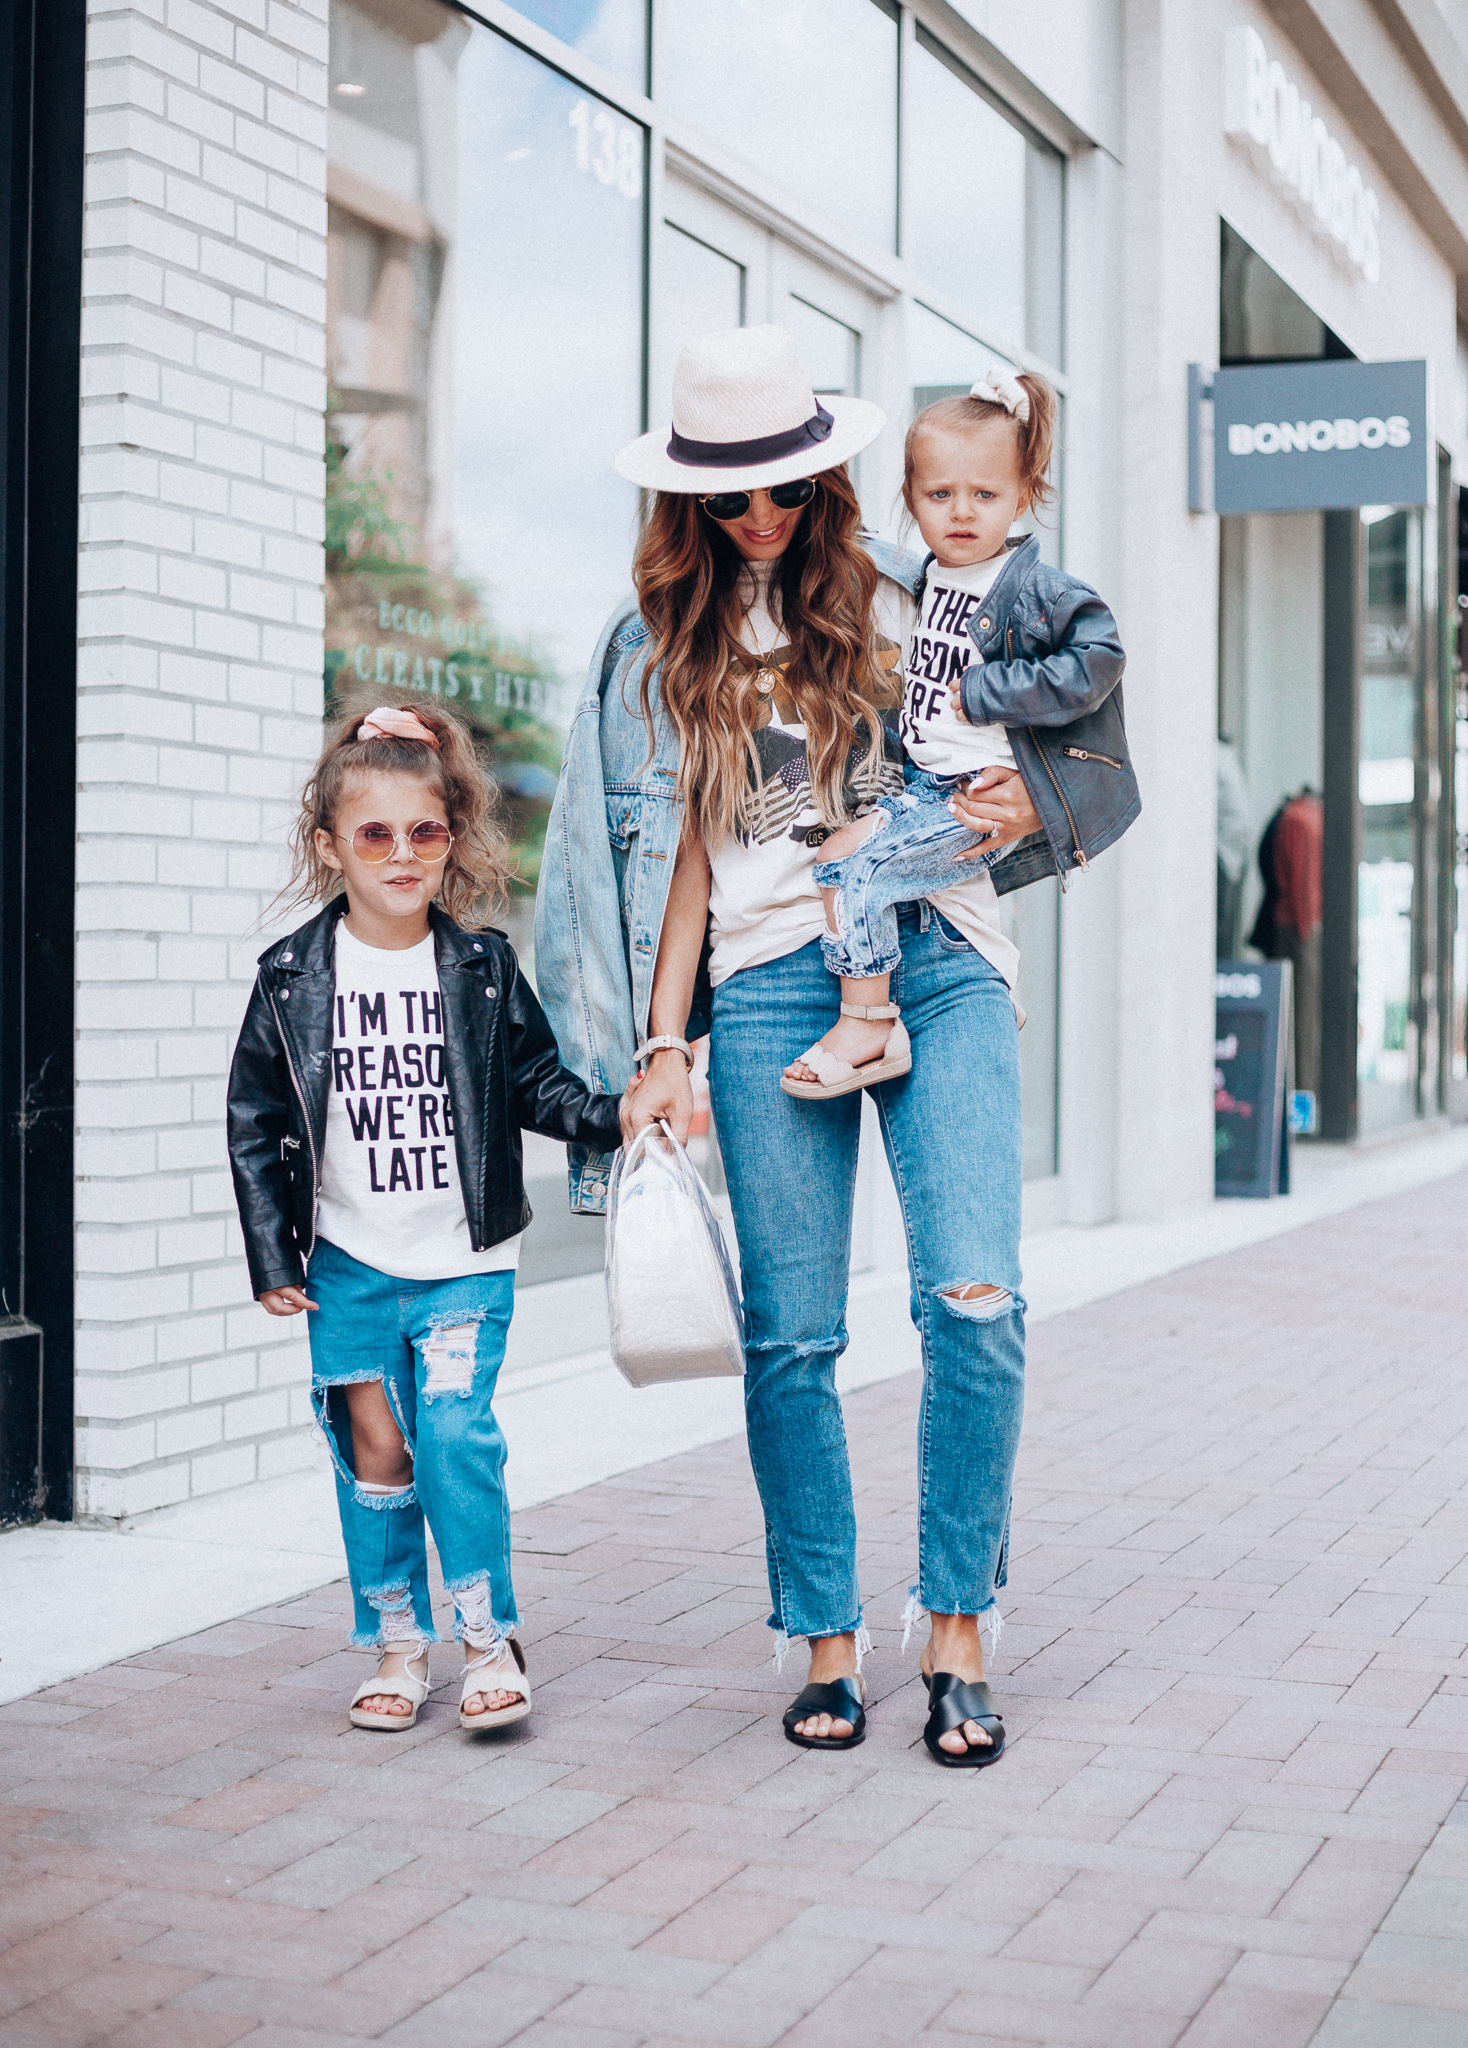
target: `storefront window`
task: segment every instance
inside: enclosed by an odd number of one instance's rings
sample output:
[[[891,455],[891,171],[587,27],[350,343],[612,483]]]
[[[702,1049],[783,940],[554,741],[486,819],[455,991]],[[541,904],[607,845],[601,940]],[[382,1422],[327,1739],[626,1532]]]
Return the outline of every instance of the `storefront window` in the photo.
[[[607,612],[626,586],[637,494],[614,475],[612,455],[642,427],[645,131],[579,86],[437,0],[332,0],[328,260],[327,680],[402,686],[455,701],[479,727],[485,767],[500,786],[520,874],[506,921],[530,970],[531,909],[545,824],[560,765],[565,716]],[[527,1271],[546,1279],[599,1264],[599,1233],[567,1215],[562,1162],[530,1148],[526,1170],[537,1220],[526,1243]],[[526,10],[577,44],[630,11],[611,4]]]
[[[985,95],[977,80],[920,27],[906,92],[902,247],[918,278],[942,302],[970,318],[990,342],[1028,350],[1059,367],[1062,361],[1063,159],[1025,131]],[[955,177],[955,165],[968,167],[966,175]]]
[[[898,7],[889,0],[718,0],[659,0],[659,71],[654,87],[660,107],[712,134],[751,164],[759,178],[781,185],[820,214],[889,250],[896,245]]]
[[[638,91],[646,90],[647,63],[648,0],[510,0],[518,11],[618,79]]]
[[[1360,516],[1367,527],[1367,589],[1363,632],[1359,785],[1362,814],[1362,846],[1358,883],[1359,955],[1358,1038],[1359,1129],[1364,1133],[1408,1119],[1418,1111],[1419,1023],[1415,994],[1418,839],[1416,795],[1421,669],[1422,520],[1417,512],[1365,506]]]

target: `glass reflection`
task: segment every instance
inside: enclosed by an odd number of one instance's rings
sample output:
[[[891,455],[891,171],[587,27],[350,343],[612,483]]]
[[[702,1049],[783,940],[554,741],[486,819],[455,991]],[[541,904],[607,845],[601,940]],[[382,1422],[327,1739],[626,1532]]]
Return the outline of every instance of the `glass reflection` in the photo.
[[[1362,810],[1362,851],[1358,874],[1358,1120],[1362,1133],[1408,1119],[1417,1112],[1418,1049],[1414,935],[1417,855],[1416,764],[1420,694],[1421,519],[1417,513],[1367,506],[1367,589],[1363,637],[1359,791]]]
[[[1058,366],[1061,360],[1061,286],[1063,255],[1063,165],[1056,153],[1031,140],[980,93],[975,80],[923,29],[918,30],[906,95],[903,224],[903,254],[933,294],[968,316],[995,342],[1026,347]]]
[[[718,0],[660,0],[659,75],[653,83],[660,106],[709,132],[814,209],[888,249],[896,245],[898,7],[887,0]]]
[[[656,317],[670,378],[680,350],[696,336],[745,324],[745,266],[670,222],[664,222]],[[653,408],[655,420],[663,421],[671,416],[671,387],[667,388]]]
[[[640,91],[646,89],[648,0],[511,0],[517,11],[620,80]]]

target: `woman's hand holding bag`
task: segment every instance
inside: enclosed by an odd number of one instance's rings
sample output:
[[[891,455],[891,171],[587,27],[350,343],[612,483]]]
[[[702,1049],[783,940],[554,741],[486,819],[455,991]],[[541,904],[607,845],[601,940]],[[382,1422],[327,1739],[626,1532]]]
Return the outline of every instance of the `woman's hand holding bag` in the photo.
[[[605,1260],[612,1357],[632,1386],[727,1375],[742,1375],[745,1367],[739,1294],[719,1223],[701,1179],[667,1122],[644,1125],[613,1161],[609,1196]]]

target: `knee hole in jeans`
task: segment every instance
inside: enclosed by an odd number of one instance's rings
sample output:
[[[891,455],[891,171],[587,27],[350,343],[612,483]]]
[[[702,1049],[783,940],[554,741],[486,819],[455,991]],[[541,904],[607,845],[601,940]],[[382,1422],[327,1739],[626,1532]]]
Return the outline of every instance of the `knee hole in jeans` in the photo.
[[[994,1320],[1008,1312],[1013,1305],[1013,1297],[1009,1289],[989,1283],[961,1282],[938,1288],[937,1297],[947,1310],[960,1319],[982,1322]]]
[[[419,1343],[425,1367],[424,1395],[430,1398],[436,1394],[453,1393],[466,1397],[472,1389],[476,1359],[478,1318],[444,1326],[437,1326]]]

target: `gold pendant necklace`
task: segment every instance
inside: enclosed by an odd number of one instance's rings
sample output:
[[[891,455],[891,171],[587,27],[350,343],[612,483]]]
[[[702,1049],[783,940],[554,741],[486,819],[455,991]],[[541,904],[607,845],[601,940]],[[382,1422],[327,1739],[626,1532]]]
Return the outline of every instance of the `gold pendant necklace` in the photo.
[[[772,656],[779,641],[779,628],[776,624],[774,628],[775,637],[769,649],[762,648],[752,617],[750,608],[746,606],[744,612],[744,622],[754,646],[757,662],[754,678],[755,687],[764,696],[772,696],[780,681],[779,672],[770,666]]]

